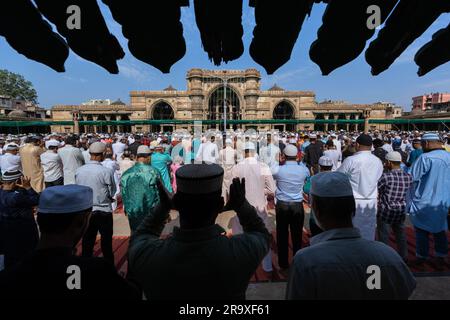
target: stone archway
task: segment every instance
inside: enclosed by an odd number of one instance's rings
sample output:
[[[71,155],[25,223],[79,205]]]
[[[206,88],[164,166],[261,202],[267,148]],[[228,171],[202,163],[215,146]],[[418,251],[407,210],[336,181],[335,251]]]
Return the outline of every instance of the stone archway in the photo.
[[[174,120],[175,116],[175,113],[173,107],[167,102],[163,100],[158,102],[153,106],[153,107],[151,111],[151,119],[154,120]],[[152,125],[151,128],[151,132],[169,131],[173,131],[173,127],[169,124],[167,125],[163,124],[160,124],[156,125]]]
[[[283,100],[276,105],[273,111],[273,119],[276,120],[295,120],[296,116],[295,114],[295,110],[293,104],[285,100]],[[284,125],[285,131],[295,131],[296,129],[296,125],[294,124],[286,124]]]
[[[225,86],[221,86],[213,90],[208,100],[208,105],[207,120],[211,120],[220,121],[220,124],[212,124],[210,128],[224,130],[224,124],[225,112],[227,121],[232,120],[241,120],[241,102],[238,93],[231,87],[227,85],[225,94]],[[233,129],[237,129],[237,125],[232,125]],[[224,109],[226,104],[226,110]]]

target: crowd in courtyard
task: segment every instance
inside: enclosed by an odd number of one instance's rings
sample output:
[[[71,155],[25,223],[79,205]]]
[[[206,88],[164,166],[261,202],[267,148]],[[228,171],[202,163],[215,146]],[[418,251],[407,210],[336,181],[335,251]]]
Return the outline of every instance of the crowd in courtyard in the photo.
[[[51,296],[87,298],[102,297],[138,299],[144,295],[147,299],[243,299],[251,277],[261,263],[265,273],[271,273],[276,268],[288,277],[286,299],[408,299],[417,284],[409,267],[420,268],[430,261],[439,269],[448,270],[448,235],[450,199],[450,135],[444,132],[428,132],[372,131],[368,133],[339,131],[321,132],[249,132],[231,130],[226,133],[216,131],[194,134],[188,132],[133,134],[93,134],[0,135],[0,271],[0,295],[36,294],[45,287]],[[128,273],[125,280],[115,271],[113,245],[113,214],[123,211],[129,220],[131,238],[128,253]],[[68,290],[66,267],[72,265],[81,266],[83,290]],[[367,267],[376,265],[381,268],[382,291],[367,288]],[[173,209],[179,213],[179,225],[170,237],[160,237]],[[231,234],[215,223],[218,215],[226,211],[237,212],[230,222]],[[415,259],[409,260],[406,229],[410,224],[415,232]],[[275,208],[276,232],[269,232],[269,209]],[[102,258],[94,258],[94,247],[100,233]],[[310,235],[310,246],[303,248],[303,233]],[[271,238],[276,235],[276,253],[272,252]],[[395,250],[389,242],[391,231],[395,238]],[[76,255],[74,250],[81,241],[81,256]],[[430,248],[430,236],[434,239],[434,248]]]

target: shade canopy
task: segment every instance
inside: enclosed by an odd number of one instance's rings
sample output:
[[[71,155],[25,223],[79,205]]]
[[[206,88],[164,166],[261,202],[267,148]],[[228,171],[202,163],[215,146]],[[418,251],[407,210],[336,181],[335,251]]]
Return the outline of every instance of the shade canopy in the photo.
[[[272,74],[290,60],[294,46],[298,39],[302,28],[315,4],[322,2],[327,5],[322,24],[310,49],[310,57],[326,75],[357,58],[368,45],[365,55],[374,76],[388,69],[401,54],[443,14],[450,12],[450,1],[445,0],[296,0],[249,0],[249,5],[254,8],[256,24],[248,50],[252,58],[266,70],[268,74]],[[125,54],[117,38],[110,32],[96,0],[2,0],[1,12],[8,12],[0,20],[0,33],[15,50],[28,58],[44,64],[59,72],[65,72],[64,64],[69,54],[69,48],[81,57],[102,67],[113,74],[119,72],[117,61],[123,58]],[[133,0],[102,0],[112,13],[113,19],[121,25],[123,35],[128,41],[128,48],[134,57],[166,73],[170,72],[172,65],[184,57],[187,50],[181,20],[181,8],[190,5],[189,0],[155,0],[151,1]],[[246,0],[193,0],[196,22],[204,49],[209,58],[217,65],[237,59],[244,53],[242,14]],[[450,26],[436,33],[429,43],[418,51],[415,60],[419,67],[418,75],[422,76],[450,60]],[[375,33],[375,29],[369,26],[373,14],[377,14],[377,7],[380,14],[379,21],[384,24],[374,41],[368,43]],[[76,19],[77,10],[72,8],[79,8],[81,28],[74,28],[68,19]]]

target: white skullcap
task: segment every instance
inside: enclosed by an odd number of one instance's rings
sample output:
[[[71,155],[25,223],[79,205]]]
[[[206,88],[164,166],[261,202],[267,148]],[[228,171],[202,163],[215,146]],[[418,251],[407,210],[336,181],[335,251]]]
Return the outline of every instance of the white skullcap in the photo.
[[[226,144],[232,144],[233,143],[231,139],[226,139]]]
[[[151,150],[148,146],[142,145],[138,147],[137,151],[137,155],[149,155],[151,154]]]
[[[256,151],[254,150],[256,150],[255,145],[251,142],[247,142],[246,144],[245,142],[244,150]]]
[[[60,146],[60,142],[56,140],[50,140],[46,142],[47,147],[58,147]]]
[[[106,150],[106,144],[105,144],[101,142],[94,142],[89,148],[89,153],[94,154],[101,154],[105,152]]]
[[[328,158],[330,157],[322,156],[319,160],[319,166],[326,167],[333,167],[333,163],[332,159]]]
[[[389,161],[396,162],[402,162],[402,157],[400,153],[395,151],[394,152],[390,152],[386,155],[385,159]]]
[[[311,194],[320,197],[324,197],[337,198],[342,197],[353,196],[353,191],[350,182],[349,178],[344,173],[336,172],[324,172],[316,175],[311,178]]]
[[[294,145],[290,144],[291,145],[287,145],[284,150],[284,154],[289,157],[296,157],[298,154],[298,150]]]

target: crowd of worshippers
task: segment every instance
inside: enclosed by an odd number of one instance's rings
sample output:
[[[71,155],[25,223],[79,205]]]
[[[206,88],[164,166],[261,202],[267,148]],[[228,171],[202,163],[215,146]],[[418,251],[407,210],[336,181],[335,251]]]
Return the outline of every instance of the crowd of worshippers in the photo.
[[[159,300],[168,299],[244,299],[250,279],[261,264],[265,273],[279,272],[288,278],[286,299],[407,299],[417,285],[408,265],[420,269],[430,262],[444,271],[448,266],[448,230],[450,209],[450,154],[449,137],[445,133],[397,132],[346,133],[342,131],[326,133],[270,133],[247,135],[240,132],[224,137],[218,134],[200,136],[159,134],[141,135],[99,135],[2,136],[0,142],[0,271],[0,294],[11,297],[104,298],[119,298]],[[125,278],[117,274],[113,249],[113,214],[123,209],[129,221],[131,236],[128,252],[128,271]],[[409,261],[405,228],[409,223],[414,228],[416,241],[415,258]],[[371,265],[380,267],[381,289],[368,286],[368,269]],[[163,228],[171,220],[169,212],[179,213],[179,225],[170,237],[162,237]],[[80,269],[81,283],[78,289],[68,287],[68,268],[74,266]],[[215,223],[219,214],[231,211],[237,214],[230,220],[231,234]],[[99,233],[102,258],[94,257],[94,248]],[[271,208],[275,209],[276,232],[272,233],[270,220]],[[272,235],[276,237],[277,260],[272,257]],[[389,246],[391,230],[395,237],[396,251]],[[303,248],[304,233],[310,236],[310,246]],[[434,237],[434,250],[430,250],[429,238]],[[305,224],[305,208],[311,212]],[[294,259],[289,259],[289,241]]]

